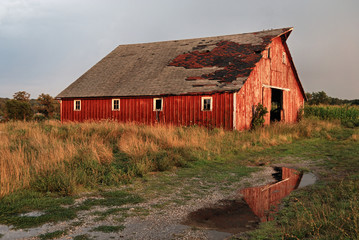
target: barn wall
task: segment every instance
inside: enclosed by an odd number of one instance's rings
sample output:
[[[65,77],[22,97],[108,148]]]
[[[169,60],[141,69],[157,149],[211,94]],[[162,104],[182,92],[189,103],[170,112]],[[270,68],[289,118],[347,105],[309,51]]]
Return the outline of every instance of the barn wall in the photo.
[[[254,106],[261,102],[269,111],[271,108],[271,88],[264,88],[262,84],[266,85],[289,89],[291,91],[283,91],[283,111],[284,122],[293,122],[297,120],[298,111],[304,102],[304,97],[299,84],[298,83],[290,61],[290,54],[285,42],[283,44],[280,37],[278,37],[274,39],[270,45],[270,58],[267,57],[267,50],[263,51],[263,58],[259,61],[242,88],[237,95],[236,103],[237,105],[236,110],[237,117],[236,128],[240,130],[249,128],[250,126]],[[269,113],[265,116],[266,125],[270,123],[270,116]],[[285,63],[282,62],[283,51],[285,54]]]
[[[76,98],[76,100],[81,100],[81,111],[74,111],[74,102],[75,98],[62,99],[61,117],[62,121],[76,121],[80,122],[93,120],[96,121],[108,119],[124,122],[133,122],[149,124],[162,123],[178,125],[198,125],[210,127],[222,127],[226,129],[233,129],[233,93],[216,93],[211,95],[192,95],[170,96],[161,96],[163,99],[163,111],[159,112],[153,111],[153,97],[120,98],[116,97],[114,99],[120,99],[120,111],[112,111],[112,98]],[[213,99],[213,107],[212,111],[201,111],[201,96],[211,96]]]

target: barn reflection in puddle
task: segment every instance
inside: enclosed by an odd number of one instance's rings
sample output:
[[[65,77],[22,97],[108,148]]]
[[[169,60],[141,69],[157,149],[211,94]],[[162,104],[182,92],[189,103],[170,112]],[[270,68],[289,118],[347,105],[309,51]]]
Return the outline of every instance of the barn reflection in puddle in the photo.
[[[186,219],[181,224],[205,229],[212,232],[206,232],[214,238],[212,234],[221,234],[223,240],[225,233],[238,233],[252,230],[257,228],[261,222],[273,220],[273,215],[277,210],[282,199],[290,194],[294,189],[310,185],[315,183],[316,179],[315,175],[311,173],[303,173],[293,169],[283,167],[274,167],[275,173],[272,175],[276,182],[268,185],[258,187],[246,188],[239,191],[243,197],[233,200],[223,199],[209,206],[197,210],[188,214]]]
[[[294,190],[298,187],[301,181],[303,174],[296,170],[288,168],[282,167],[284,168],[274,168],[278,172],[272,176],[279,182],[263,186],[247,188],[240,190],[240,192],[243,196],[244,199],[252,210],[260,219],[263,222],[270,220],[274,220],[270,213],[272,212],[276,212],[279,204],[283,198],[287,196]]]

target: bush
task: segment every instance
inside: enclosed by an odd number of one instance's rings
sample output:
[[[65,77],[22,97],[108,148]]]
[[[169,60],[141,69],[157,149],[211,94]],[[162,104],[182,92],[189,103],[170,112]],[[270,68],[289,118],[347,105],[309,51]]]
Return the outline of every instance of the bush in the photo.
[[[251,123],[251,129],[253,130],[263,126],[265,121],[264,117],[268,112],[267,108],[263,106],[263,105],[259,103],[255,108],[255,111],[254,111]]]
[[[6,103],[6,109],[7,117],[8,119],[17,120],[29,120],[32,118],[33,114],[30,103],[28,102],[16,100],[8,100]]]
[[[57,193],[62,196],[67,196],[75,194],[76,184],[74,177],[67,173],[58,169],[54,171],[47,171],[40,174],[36,177],[34,183],[33,181],[32,187],[36,190],[40,192],[46,193],[48,192]]]

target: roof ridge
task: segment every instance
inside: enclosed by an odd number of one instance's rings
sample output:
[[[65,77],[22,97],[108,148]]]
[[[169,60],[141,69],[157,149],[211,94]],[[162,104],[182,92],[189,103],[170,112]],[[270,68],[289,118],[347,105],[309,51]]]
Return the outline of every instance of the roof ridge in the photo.
[[[158,43],[175,42],[184,41],[189,40],[187,41],[193,40],[197,40],[209,38],[226,37],[236,36],[250,34],[256,34],[261,33],[272,32],[282,30],[283,32],[274,37],[276,37],[280,36],[288,32],[293,30],[293,27],[286,27],[284,28],[268,29],[264,29],[260,31],[253,32],[239,33],[229,34],[221,35],[209,36],[205,37],[185,38],[181,39],[163,40],[147,42],[132,43],[122,44],[116,45],[119,46],[125,46],[138,45],[151,44]]]

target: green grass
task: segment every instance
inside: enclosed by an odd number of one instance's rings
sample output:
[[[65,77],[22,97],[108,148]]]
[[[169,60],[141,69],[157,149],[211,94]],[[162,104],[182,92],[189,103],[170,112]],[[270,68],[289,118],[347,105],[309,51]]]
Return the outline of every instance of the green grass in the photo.
[[[125,227],[123,225],[117,226],[111,226],[104,225],[97,227],[93,229],[92,230],[92,231],[108,233],[117,232],[124,230]]]
[[[108,217],[112,215],[114,215],[120,213],[124,213],[120,215],[125,215],[124,212],[126,212],[130,209],[126,208],[111,208],[101,212],[100,211],[94,212],[93,215],[97,215],[98,217],[94,220],[99,221],[101,221],[106,219]]]
[[[89,235],[85,234],[81,235],[78,235],[73,238],[73,240],[88,240],[92,239]]]
[[[65,231],[55,231],[53,232],[52,232],[40,235],[39,238],[42,240],[55,239],[60,237],[68,233]]]
[[[71,223],[72,228],[73,227],[77,227],[80,226],[84,224],[84,221],[75,221]]]
[[[203,197],[211,192],[213,188],[220,187],[228,191],[229,192],[235,190],[230,186],[234,183],[238,183],[242,178],[257,170],[258,169],[243,166],[237,162],[233,162],[229,160],[221,160],[199,160],[195,162],[192,162],[185,167],[177,169],[175,173],[171,172],[165,172],[151,177],[147,177],[141,180],[135,182],[136,190],[142,193],[148,198],[156,198],[156,196],[167,197],[175,195],[176,197],[162,203],[153,205],[154,208],[164,208],[170,204],[175,203],[179,205],[183,205],[191,199]]]
[[[74,199],[73,197],[61,197],[54,195],[48,195],[31,191],[22,191],[24,192],[15,193],[5,197],[0,200],[0,224],[12,225],[17,228],[28,228],[42,225],[42,224],[50,222],[55,222],[70,220],[76,218],[78,211],[91,209],[94,206],[121,206],[128,203],[135,204],[144,200],[137,195],[132,194],[122,191],[108,191],[100,193],[95,199],[91,198],[87,199],[80,205],[76,206],[72,206]],[[44,215],[36,217],[21,216],[21,214],[33,211],[44,211]],[[68,207],[64,207],[64,205],[69,205]]]
[[[262,223],[259,229],[250,233],[243,237],[236,239],[358,239],[359,233],[359,163],[359,145],[358,141],[352,139],[353,134],[358,134],[359,129],[340,128],[329,132],[326,136],[319,134],[314,138],[301,140],[285,146],[276,146],[259,153],[257,157],[265,155],[277,162],[283,162],[288,157],[295,156],[297,161],[310,160],[314,162],[316,167],[320,168],[319,172],[321,180],[315,185],[293,192],[284,202],[284,206],[280,212],[275,216],[275,221],[268,223]]]
[[[48,222],[55,222],[73,219],[76,217],[76,209],[70,208],[65,208],[61,206],[75,203],[73,197],[58,197],[31,191],[20,191],[22,192],[15,193],[0,199],[0,224],[12,225],[18,228],[26,228],[38,226]],[[20,215],[32,211],[43,211],[45,214],[37,217],[22,216]]]

